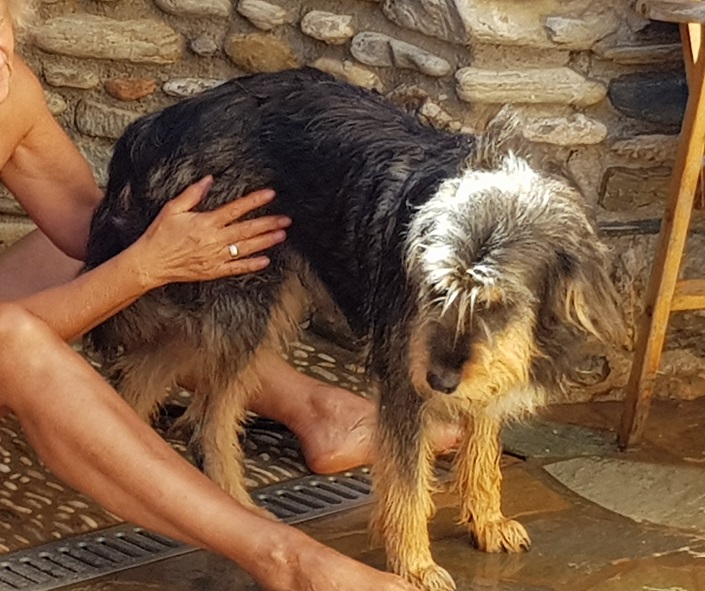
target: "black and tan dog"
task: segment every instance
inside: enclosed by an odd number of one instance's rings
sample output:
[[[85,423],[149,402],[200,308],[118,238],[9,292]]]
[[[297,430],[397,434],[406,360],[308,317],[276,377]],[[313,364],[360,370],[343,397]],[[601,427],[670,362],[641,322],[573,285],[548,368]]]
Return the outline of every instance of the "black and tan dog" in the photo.
[[[278,350],[294,337],[312,281],[326,290],[347,317],[352,328],[369,343],[368,367],[380,390],[379,462],[375,469],[376,508],[375,528],[385,541],[390,567],[425,589],[452,589],[452,578],[432,560],[426,525],[432,511],[432,451],[424,425],[432,415],[450,415],[466,428],[454,475],[461,498],[461,517],[480,549],[518,551],[530,545],[523,526],[503,516],[500,506],[499,432],[503,420],[532,411],[556,384],[572,341],[587,334],[609,338],[620,324],[604,253],[577,193],[564,181],[535,171],[524,160],[500,150],[495,136],[453,135],[424,126],[376,94],[347,85],[317,71],[306,69],[237,79],[134,123],[116,145],[106,197],[95,216],[89,246],[89,266],[96,266],[133,242],[146,228],[167,200],[207,173],[216,180],[202,207],[206,210],[257,188],[272,187],[278,193],[273,208],[294,218],[287,242],[271,251],[272,264],[261,273],[198,284],[171,285],[152,292],[92,332],[91,341],[117,379],[120,391],[148,419],[172,387],[187,377],[197,383],[195,402],[189,410],[208,475],[242,502],[252,504],[243,484],[238,434],[249,401],[258,394],[262,351]]]

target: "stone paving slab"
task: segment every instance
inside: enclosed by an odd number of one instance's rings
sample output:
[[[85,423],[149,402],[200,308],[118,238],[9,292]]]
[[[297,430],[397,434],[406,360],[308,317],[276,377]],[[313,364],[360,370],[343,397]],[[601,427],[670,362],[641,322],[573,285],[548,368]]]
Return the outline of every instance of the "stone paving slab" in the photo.
[[[545,466],[545,470],[570,490],[603,507],[638,522],[649,522],[677,528],[705,531],[705,469],[686,465],[662,465],[624,459],[597,457],[579,457]]]
[[[589,590],[590,591],[698,591],[705,590],[705,571],[701,568],[695,569],[691,566],[676,568],[670,567],[665,561],[658,559],[650,561],[635,561],[627,571],[619,573]]]
[[[587,455],[601,455],[613,453],[617,451],[616,439],[612,433],[597,430],[578,425],[564,424],[540,418],[533,418],[524,422],[507,425],[504,430],[502,436],[505,452],[524,458],[554,458],[571,457]]]

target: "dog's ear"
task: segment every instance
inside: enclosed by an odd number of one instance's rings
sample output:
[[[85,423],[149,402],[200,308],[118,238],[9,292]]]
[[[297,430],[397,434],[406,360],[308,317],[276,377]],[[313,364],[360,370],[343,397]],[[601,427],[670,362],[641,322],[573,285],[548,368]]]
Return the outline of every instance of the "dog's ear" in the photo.
[[[626,329],[618,295],[609,272],[610,265],[604,247],[594,233],[590,232],[578,238],[574,235],[563,241],[557,241],[555,263],[549,271],[546,281],[546,304],[551,310],[544,310],[564,326],[575,328],[592,335],[606,343],[619,346],[624,344],[626,339]]]

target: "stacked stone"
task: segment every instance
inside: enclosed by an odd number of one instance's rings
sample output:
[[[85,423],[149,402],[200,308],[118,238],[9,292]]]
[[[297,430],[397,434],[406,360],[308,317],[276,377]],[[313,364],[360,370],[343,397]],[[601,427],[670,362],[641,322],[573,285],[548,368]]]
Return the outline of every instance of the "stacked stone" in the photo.
[[[523,134],[545,158],[570,174],[604,223],[612,227],[617,276],[629,313],[638,316],[643,281],[652,257],[655,220],[661,213],[687,93],[677,28],[647,21],[633,11],[629,0],[341,0],[332,5],[321,0],[177,0],[96,0],[77,4],[68,0],[43,0],[42,20],[23,45],[23,52],[42,75],[51,107],[93,166],[102,185],[113,142],[134,118],[238,75],[311,65],[349,82],[378,91],[411,110],[429,124],[460,132],[483,129],[505,103],[513,105],[521,120]],[[596,370],[581,374],[597,397],[621,382],[623,376],[612,361],[612,371]]]
[[[238,0],[191,0],[97,1],[83,11],[69,11],[69,1],[48,0],[44,6],[44,21],[36,28],[27,48],[42,70],[52,108],[72,132],[94,166],[100,182],[105,183],[105,166],[111,144],[131,120],[168,102],[201,91],[229,77],[250,72],[268,72],[309,64],[355,84],[389,94],[433,124],[458,131],[482,128],[501,104],[514,104],[522,119],[525,138],[542,146],[571,171],[588,198],[610,212],[635,212],[662,200],[671,159],[672,137],[681,118],[686,89],[679,69],[680,49],[675,29],[660,31],[629,9],[629,0],[542,0],[528,3],[518,0],[460,2],[456,0],[384,0],[379,3],[347,0],[336,13],[303,7],[297,0]]]

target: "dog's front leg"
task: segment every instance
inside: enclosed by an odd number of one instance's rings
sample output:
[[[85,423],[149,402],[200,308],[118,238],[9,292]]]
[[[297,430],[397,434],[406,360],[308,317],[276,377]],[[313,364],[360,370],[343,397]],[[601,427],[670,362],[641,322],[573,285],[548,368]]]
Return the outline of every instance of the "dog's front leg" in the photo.
[[[506,518],[501,512],[501,488],[502,476],[500,468],[501,447],[500,442],[501,424],[499,420],[480,414],[466,420],[463,441],[456,458],[455,471],[456,486],[461,498],[461,522],[467,525],[479,549],[488,552],[519,552],[528,550],[530,546],[530,539],[525,529],[519,522]]]
[[[390,404],[385,404],[386,396],[382,395],[380,418],[378,455],[374,467],[374,482],[376,497],[376,507],[373,519],[373,531],[385,543],[388,567],[424,591],[452,591],[456,586],[447,571],[436,564],[431,556],[428,522],[434,510],[432,498],[433,476],[433,452],[427,436],[423,429],[422,405],[416,393],[412,392],[406,397],[396,392]]]

